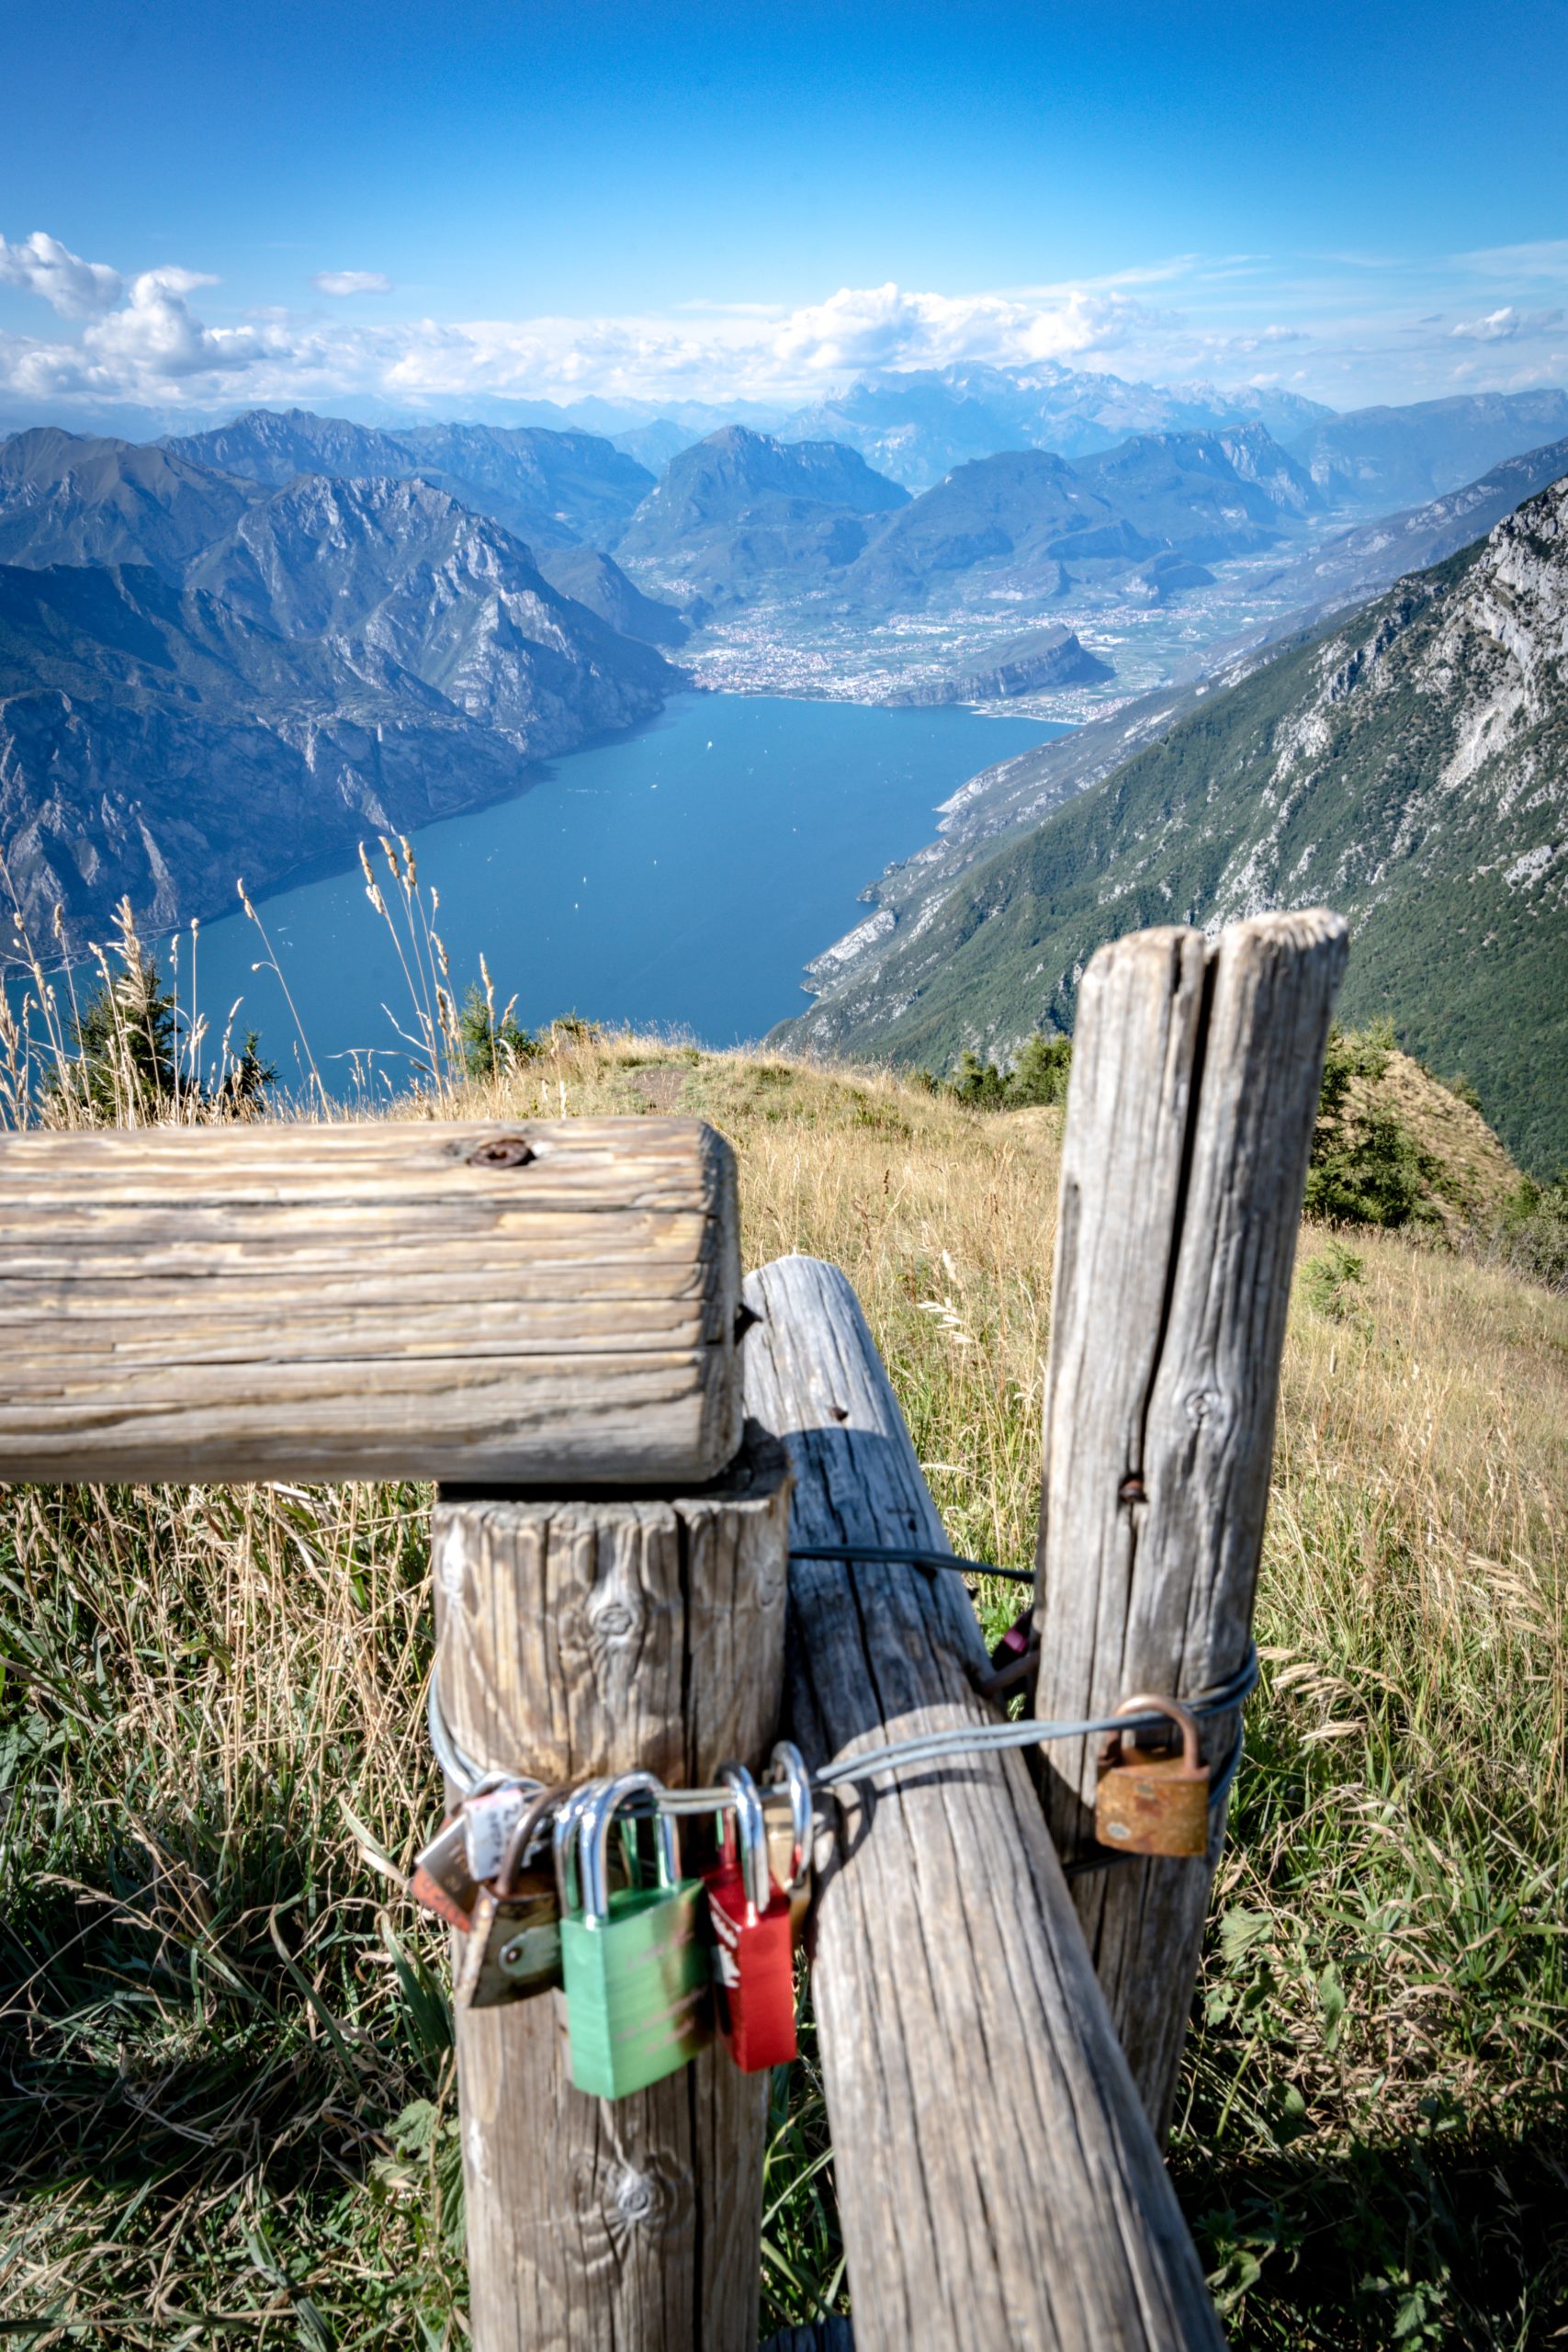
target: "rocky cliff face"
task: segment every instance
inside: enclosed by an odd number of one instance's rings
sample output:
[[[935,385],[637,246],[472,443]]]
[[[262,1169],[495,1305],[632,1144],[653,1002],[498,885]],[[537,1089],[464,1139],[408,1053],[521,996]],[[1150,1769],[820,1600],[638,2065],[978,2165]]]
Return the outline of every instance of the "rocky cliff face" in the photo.
[[[1151,922],[1185,920],[1211,926],[1270,907],[1326,901],[1351,917],[1355,941],[1343,1005],[1349,1017],[1392,1012],[1404,1043],[1438,1069],[1465,1069],[1516,1155],[1540,1168],[1568,1158],[1568,481],[1531,499],[1480,544],[1330,626],[1265,658],[1231,687],[1190,692],[1188,712],[1160,736],[1020,837],[921,890],[901,889],[861,930],[863,944],[817,967],[820,1001],[785,1032],[796,1041],[945,1063],[966,1043],[1005,1052],[1039,1025],[1070,1026],[1081,967],[1102,940]]]
[[[519,786],[525,763],[515,745],[409,677],[369,678],[345,653],[316,641],[291,645],[244,622],[213,597],[173,588],[147,567],[0,569],[0,839],[8,883],[34,945],[51,955],[57,907],[70,950],[107,933],[112,908],[127,895],[145,932],[233,909],[237,876],[259,891],[316,857],[350,854],[357,839],[379,830],[406,829]]]
[[[260,889],[315,857],[347,854],[367,830],[410,827],[520,787],[532,763],[653,715],[682,677],[649,645],[625,638],[546,582],[525,545],[420,480],[336,481],[305,476],[242,501],[239,517],[184,565],[179,586],[145,566],[0,568],[0,842],[20,907],[36,940],[48,940],[57,903],[72,946],[102,929],[122,893],[149,930],[230,908],[237,874]]]

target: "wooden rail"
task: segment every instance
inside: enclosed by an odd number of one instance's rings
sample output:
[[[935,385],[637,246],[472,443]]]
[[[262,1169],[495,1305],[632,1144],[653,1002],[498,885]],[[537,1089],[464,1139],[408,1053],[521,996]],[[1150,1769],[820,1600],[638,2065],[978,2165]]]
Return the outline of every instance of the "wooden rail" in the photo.
[[[859,2352],[984,2351],[1160,2352],[1222,2342],[1200,2267],[1115,2036],[1022,1758],[977,1756],[855,1784],[819,1848],[812,1983]],[[795,1474],[792,1541],[949,1548],[903,1420],[850,1283],[835,1267],[795,1257],[776,1261],[748,1281],[745,1299],[761,1319],[744,1346],[747,1408],[787,1446]],[[900,1566],[794,1564],[785,1721],[812,1766],[922,1731],[996,1720],[972,1686],[988,1659],[961,1578]]]
[[[734,1331],[739,1274],[733,1157],[715,1132],[692,1121],[630,1117],[498,1125],[421,1122],[18,1133],[0,1140],[0,1481],[434,1477],[653,1485],[709,1477],[734,1455],[741,1431]]]
[[[1134,1690],[1190,1696],[1229,1677],[1247,1656],[1268,1490],[1286,1306],[1332,1001],[1348,952],[1344,922],[1316,911],[1259,918],[1230,927],[1213,945],[1192,929],[1145,931],[1099,951],[1082,982],[1065,1140],[1046,1396],[1036,1626],[1042,1640],[1036,1713],[1061,1721],[1102,1715]],[[1073,1893],[1111,2015],[1151,2120],[1162,2137],[1168,2121],[1224,1811],[1213,1815],[1210,1864],[1151,1860],[1076,1880]],[[1091,1850],[1098,1741],[1054,1745],[1043,1757],[1047,1818],[1065,1860]],[[1210,1759],[1223,1764],[1240,1728],[1235,1714],[1206,1725]]]

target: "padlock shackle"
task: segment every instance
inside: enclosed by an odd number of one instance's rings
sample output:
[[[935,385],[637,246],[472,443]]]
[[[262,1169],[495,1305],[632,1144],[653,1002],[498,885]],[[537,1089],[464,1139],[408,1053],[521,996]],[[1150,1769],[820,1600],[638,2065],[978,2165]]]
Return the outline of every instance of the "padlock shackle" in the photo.
[[[620,1775],[595,1784],[592,1797],[581,1814],[579,1830],[579,1855],[582,1918],[586,1926],[604,1925],[609,1915],[607,1848],[609,1834],[620,1807],[638,1793],[660,1794],[664,1785],[652,1771],[641,1770]],[[667,1814],[655,1810],[656,1849],[660,1887],[671,1890],[679,1882],[679,1859],[673,1821]]]
[[[514,1881],[550,1812],[569,1795],[565,1784],[540,1789],[522,1813],[508,1839],[492,1885],[498,1900],[510,1901],[515,1896]]]
[[[578,1829],[592,1802],[606,1784],[601,1779],[583,1783],[568,1794],[556,1814],[552,1840],[558,1903],[563,1918],[577,1910],[578,1886],[572,1871]]]
[[[814,1824],[814,1803],[809,1773],[798,1747],[790,1742],[780,1740],[772,1750],[769,1768],[769,1783],[784,1782],[789,1792],[792,1823],[792,1851],[787,1891],[792,1892],[798,1886],[807,1860]]]
[[[768,1911],[772,1897],[772,1882],[767,1846],[766,1823],[761,1795],[750,1772],[742,1765],[730,1761],[720,1767],[718,1780],[733,1792],[736,1832],[743,1882],[750,1913],[756,1918]]]
[[[1205,1772],[1201,1755],[1201,1735],[1196,1716],[1180,1702],[1164,1695],[1143,1693],[1122,1700],[1113,1712],[1117,1716],[1154,1712],[1165,1715],[1181,1732],[1183,1765],[1193,1779]],[[1120,1754],[1124,1735],[1118,1730],[1108,1736],[1106,1758]],[[1135,1746],[1138,1735],[1137,1727],[1130,1726],[1126,1735]]]

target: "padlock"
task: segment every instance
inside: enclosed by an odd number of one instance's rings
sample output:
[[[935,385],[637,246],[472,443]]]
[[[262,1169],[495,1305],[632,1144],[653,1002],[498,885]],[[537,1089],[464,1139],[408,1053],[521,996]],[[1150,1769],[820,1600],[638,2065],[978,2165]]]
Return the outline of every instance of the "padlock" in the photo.
[[[769,1766],[770,1779],[761,1791],[765,1820],[771,1875],[789,1896],[792,1941],[800,1946],[811,1900],[811,1852],[814,1825],[814,1806],[809,1775],[798,1748],[787,1741],[779,1741],[773,1749]]]
[[[473,1912],[480,1889],[468,1866],[466,1826],[461,1809],[447,1817],[426,1847],[417,1855],[408,1888],[415,1900],[466,1935],[471,1930]]]
[[[557,1844],[562,1880],[561,1959],[573,2083],[579,2090],[602,2098],[619,2098],[660,2080],[687,2063],[710,2039],[707,1954],[698,1928],[703,1890],[698,1879],[680,1880],[673,1824],[664,1814],[655,1819],[658,1884],[609,1892],[606,1846],[620,1808],[644,1792],[657,1796],[662,1785],[652,1773],[639,1770],[606,1781],[592,1792],[576,1823],[577,1874],[581,1886],[581,1917],[570,1869],[570,1845]]]
[[[1111,1732],[1102,1751],[1095,1803],[1095,1834],[1100,1843],[1124,1853],[1173,1858],[1199,1858],[1207,1853],[1209,1835],[1209,1767],[1201,1759],[1199,1729],[1194,1716],[1177,1702],[1158,1696],[1140,1695],[1124,1700],[1115,1711],[1117,1715],[1155,1712],[1167,1715],[1182,1732],[1181,1753],[1152,1756],[1123,1750],[1123,1734]]]
[[[773,1883],[762,1804],[755,1782],[745,1768],[730,1763],[718,1775],[734,1794],[734,1811],[726,1813],[723,1849],[719,1860],[704,1873],[714,1943],[714,1972],[718,2030],[735,2063],[746,2073],[761,2072],[796,2056],[793,1950],[789,1896]]]
[[[570,1793],[563,1789],[541,1790],[515,1824],[494,1881],[478,1893],[472,1913],[472,1930],[456,1973],[455,1996],[458,2009],[480,2009],[537,1994],[559,1983],[559,1906],[553,1867],[530,1867],[530,1853],[541,1843],[549,1814],[562,1806]]]
[[[468,1862],[472,1880],[481,1884],[490,1883],[497,1873],[516,1823],[539,1792],[540,1783],[533,1779],[507,1778],[484,1787],[465,1800],[458,1812],[464,1829]]]

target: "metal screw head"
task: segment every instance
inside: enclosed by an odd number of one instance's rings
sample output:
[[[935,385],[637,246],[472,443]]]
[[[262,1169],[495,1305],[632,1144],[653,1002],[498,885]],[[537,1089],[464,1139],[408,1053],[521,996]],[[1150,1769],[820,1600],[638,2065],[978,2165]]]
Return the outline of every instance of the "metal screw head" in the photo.
[[[527,1140],[521,1136],[510,1135],[487,1138],[477,1145],[468,1156],[468,1164],[479,1168],[514,1168],[528,1165],[536,1157]]]

